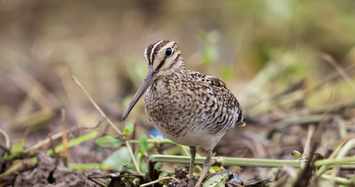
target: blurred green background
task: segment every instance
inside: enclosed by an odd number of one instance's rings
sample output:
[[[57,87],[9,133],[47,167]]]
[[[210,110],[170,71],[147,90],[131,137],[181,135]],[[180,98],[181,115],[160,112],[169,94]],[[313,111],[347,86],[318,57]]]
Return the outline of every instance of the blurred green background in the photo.
[[[12,92],[3,85],[9,83],[5,78],[12,71],[20,69],[40,77],[45,77],[43,84],[53,88],[58,80],[57,66],[66,66],[71,74],[75,75],[99,102],[122,104],[123,99],[134,91],[141,82],[146,70],[146,66],[142,53],[148,45],[162,39],[175,40],[179,45],[188,68],[221,77],[234,91],[236,95],[241,95],[249,81],[264,67],[269,63],[274,63],[286,72],[266,76],[273,78],[278,77],[275,83],[294,82],[301,78],[307,78],[307,84],[313,84],[335,71],[330,65],[319,58],[320,51],[329,54],[345,67],[355,62],[355,5],[354,1],[299,1],[287,0],[257,1],[158,1],[40,1],[4,1],[0,7],[0,63],[2,80],[0,104],[9,106],[15,110],[19,105],[20,100],[12,100],[7,93]],[[261,88],[266,95],[281,88],[276,85],[276,89]],[[346,87],[340,94],[347,94]]]
[[[322,109],[329,104],[336,107],[355,102],[354,91],[338,74],[335,68],[322,57],[323,53],[331,56],[354,79],[355,51],[355,0],[330,1],[281,0],[259,1],[255,0],[241,1],[168,1],[164,0],[142,1],[119,1],[115,0],[99,1],[53,1],[1,0],[0,7],[0,125],[14,137],[21,137],[36,133],[60,132],[60,108],[67,109],[69,127],[78,124],[91,127],[96,125],[101,118],[72,80],[72,74],[77,78],[110,117],[118,122],[138,87],[144,79],[147,69],[143,54],[145,48],[156,41],[164,39],[176,41],[180,48],[187,68],[219,77],[227,84],[240,101],[247,119],[267,115],[269,119],[279,119],[289,115],[307,114],[314,110]],[[143,104],[141,100],[130,115],[127,121],[138,119],[142,127],[151,127],[145,116]],[[244,128],[262,135],[269,126],[259,129],[249,120],[249,127]],[[294,93],[274,102],[263,102],[289,92]],[[331,91],[334,97],[328,102]],[[290,141],[301,141],[296,138]]]

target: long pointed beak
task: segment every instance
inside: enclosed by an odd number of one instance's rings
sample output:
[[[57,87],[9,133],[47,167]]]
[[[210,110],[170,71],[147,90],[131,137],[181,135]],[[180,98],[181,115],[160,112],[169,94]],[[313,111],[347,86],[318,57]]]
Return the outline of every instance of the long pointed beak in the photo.
[[[122,117],[122,120],[124,120],[129,114],[135,105],[146,90],[154,78],[156,74],[156,73],[151,65],[148,67],[148,71],[147,75],[142,84],[139,88],[135,95],[134,95],[133,99],[124,113]]]

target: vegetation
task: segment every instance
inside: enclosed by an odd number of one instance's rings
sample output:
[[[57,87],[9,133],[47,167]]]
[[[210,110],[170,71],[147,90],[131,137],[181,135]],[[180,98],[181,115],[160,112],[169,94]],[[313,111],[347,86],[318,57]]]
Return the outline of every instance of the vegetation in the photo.
[[[54,168],[61,166],[66,167],[77,176],[90,179],[103,186],[112,183],[136,186],[148,184],[148,176],[159,185],[183,184],[187,171],[183,168],[188,165],[188,149],[159,136],[153,136],[152,126],[146,118],[142,100],[138,103],[126,121],[120,120],[134,93],[145,77],[146,67],[142,53],[147,45],[161,39],[176,40],[183,54],[187,68],[219,77],[225,81],[242,105],[246,127],[234,129],[224,137],[215,149],[215,166],[210,169],[209,184],[244,186],[355,186],[354,174],[355,88],[355,5],[353,1],[294,1],[290,0],[262,1],[161,1],[47,1],[5,1],[0,6],[0,98],[0,187],[15,184],[18,176],[34,176],[35,170],[39,171],[45,158],[42,154],[54,157],[53,169],[45,175],[54,177]],[[243,184],[232,184],[230,174],[235,172]],[[199,156],[204,156],[204,150],[198,149]],[[197,165],[195,171],[196,177],[201,168]],[[197,158],[196,163],[202,163],[203,158]],[[93,172],[92,167],[101,169]],[[48,178],[47,183],[55,183]],[[225,169],[231,173],[222,173]],[[108,182],[103,177],[111,178]]]

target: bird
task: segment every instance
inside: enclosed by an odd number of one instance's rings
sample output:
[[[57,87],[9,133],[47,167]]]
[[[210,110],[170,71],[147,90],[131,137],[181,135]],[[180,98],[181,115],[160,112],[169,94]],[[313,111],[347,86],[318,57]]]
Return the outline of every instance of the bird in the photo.
[[[157,129],[167,138],[178,144],[189,146],[191,155],[189,171],[189,178],[193,177],[193,171],[196,153],[196,147],[200,146],[207,150],[207,155],[203,165],[203,169],[197,182],[195,187],[200,187],[208,171],[212,164],[212,150],[225,134],[235,127],[241,127],[246,125],[243,121],[242,109],[237,99],[224,82],[216,77],[203,74],[198,72],[185,69],[185,63],[180,50],[176,42],[169,40],[160,40],[148,46],[144,51],[144,55],[148,68],[148,72],[143,82],[137,91],[122,117],[122,121],[127,117],[137,102],[145,92],[144,101],[145,110],[147,117],[152,124]]]

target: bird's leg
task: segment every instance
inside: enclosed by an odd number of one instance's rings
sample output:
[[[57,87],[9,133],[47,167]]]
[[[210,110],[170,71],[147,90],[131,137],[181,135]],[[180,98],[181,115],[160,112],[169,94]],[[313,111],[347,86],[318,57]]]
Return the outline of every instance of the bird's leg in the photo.
[[[207,151],[207,156],[205,160],[203,165],[203,169],[200,175],[200,177],[196,185],[194,186],[196,187],[200,187],[202,182],[210,168],[212,164],[212,149],[208,150]]]
[[[196,146],[190,146],[190,150],[191,158],[190,163],[189,174],[189,178],[192,178],[193,176],[193,172],[195,160],[196,152]]]

